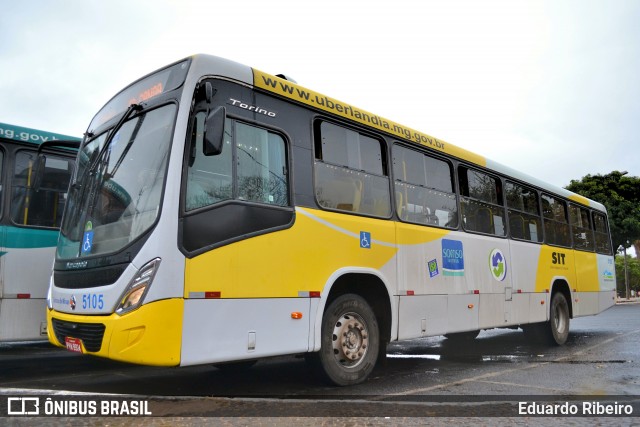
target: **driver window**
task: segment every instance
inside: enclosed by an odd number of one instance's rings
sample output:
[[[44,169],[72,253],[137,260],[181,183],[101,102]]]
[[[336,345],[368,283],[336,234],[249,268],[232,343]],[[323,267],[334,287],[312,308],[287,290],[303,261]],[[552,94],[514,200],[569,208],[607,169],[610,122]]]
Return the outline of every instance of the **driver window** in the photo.
[[[189,158],[189,165],[187,175],[185,207],[187,211],[211,205],[232,198],[232,154],[230,132],[228,131],[229,121],[225,122],[225,139],[221,154],[214,156],[204,156],[203,151],[204,124],[206,116],[206,112],[200,112],[195,117],[192,131]]]
[[[185,203],[185,210],[190,211],[232,199],[287,207],[289,198],[288,187],[286,145],[282,136],[268,130],[233,120],[225,120],[225,135],[221,154],[206,157],[203,152],[203,137],[206,114],[202,112],[195,115],[188,158]]]

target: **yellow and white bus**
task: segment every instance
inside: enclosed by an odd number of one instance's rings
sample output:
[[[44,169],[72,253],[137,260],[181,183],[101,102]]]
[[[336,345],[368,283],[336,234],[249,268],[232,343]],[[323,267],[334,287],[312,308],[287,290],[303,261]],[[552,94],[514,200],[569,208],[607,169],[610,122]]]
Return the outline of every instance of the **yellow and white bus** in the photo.
[[[561,345],[567,340],[570,318],[596,314],[614,304],[614,265],[605,207],[595,202],[530,177],[445,142],[305,88],[287,79],[213,56],[194,55],[136,81],[111,99],[93,119],[82,143],[61,230],[48,299],[49,341],[70,350],[139,364],[177,366],[234,363],[248,365],[258,358],[303,353],[332,384],[347,385],[365,381],[388,342],[442,334],[454,339],[473,339],[482,328],[519,327]]]

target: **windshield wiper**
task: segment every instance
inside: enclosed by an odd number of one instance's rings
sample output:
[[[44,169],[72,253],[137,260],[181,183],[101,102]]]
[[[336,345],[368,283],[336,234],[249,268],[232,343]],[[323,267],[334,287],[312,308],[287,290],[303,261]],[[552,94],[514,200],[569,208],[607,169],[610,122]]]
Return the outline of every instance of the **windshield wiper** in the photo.
[[[98,166],[102,163],[102,159],[105,153],[108,149],[117,133],[131,115],[134,112],[142,110],[142,106],[139,104],[131,104],[117,123],[112,129],[107,137],[104,144],[100,150],[94,161],[89,165],[88,170],[90,174],[94,174]]]
[[[112,168],[111,172],[106,171],[105,176],[105,180],[113,177],[123,161],[130,149],[137,137],[146,116],[142,116],[138,121],[130,137],[128,142],[124,149],[113,168]]]
[[[103,145],[98,152],[89,159],[89,163],[83,171],[82,175],[72,183],[71,188],[77,196],[77,193],[83,186],[85,189],[80,192],[79,197],[75,211],[76,216],[73,221],[79,224],[84,224],[86,218],[92,214],[94,207],[97,192],[95,187],[98,176],[96,172],[99,167],[104,164],[103,158],[114,138],[117,133],[134,112],[142,110],[142,106],[138,104],[131,104],[108,134]],[[80,232],[85,227],[81,226]],[[79,218],[82,214],[85,218]]]

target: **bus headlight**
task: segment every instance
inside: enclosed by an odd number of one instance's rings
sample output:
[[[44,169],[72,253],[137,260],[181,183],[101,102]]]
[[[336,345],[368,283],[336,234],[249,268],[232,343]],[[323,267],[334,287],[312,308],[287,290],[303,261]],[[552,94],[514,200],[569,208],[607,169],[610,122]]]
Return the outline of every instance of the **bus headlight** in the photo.
[[[116,309],[116,313],[121,315],[136,309],[142,302],[151,285],[161,261],[161,258],[156,258],[143,266],[132,279],[123,293]]]

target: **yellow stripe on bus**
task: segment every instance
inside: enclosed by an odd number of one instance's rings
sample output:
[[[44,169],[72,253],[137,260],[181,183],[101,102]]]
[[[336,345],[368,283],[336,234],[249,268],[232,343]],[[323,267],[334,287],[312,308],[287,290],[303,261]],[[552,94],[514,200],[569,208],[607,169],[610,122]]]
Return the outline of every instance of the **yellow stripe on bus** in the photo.
[[[185,298],[194,292],[220,292],[220,298],[243,298],[298,297],[300,291],[322,291],[327,280],[336,271],[345,267],[368,268],[379,272],[396,254],[398,249],[395,244],[395,225],[393,221],[374,219],[324,211],[298,208],[294,226],[288,229],[247,239],[209,251],[186,261]],[[360,232],[367,232],[370,236],[369,248],[362,248],[360,240]]]
[[[345,118],[383,131],[447,154],[473,163],[485,167],[486,165],[486,158],[429,135],[401,125],[397,123],[360,109],[335,99],[303,87],[287,80],[253,69],[254,75],[254,86],[278,95]]]

